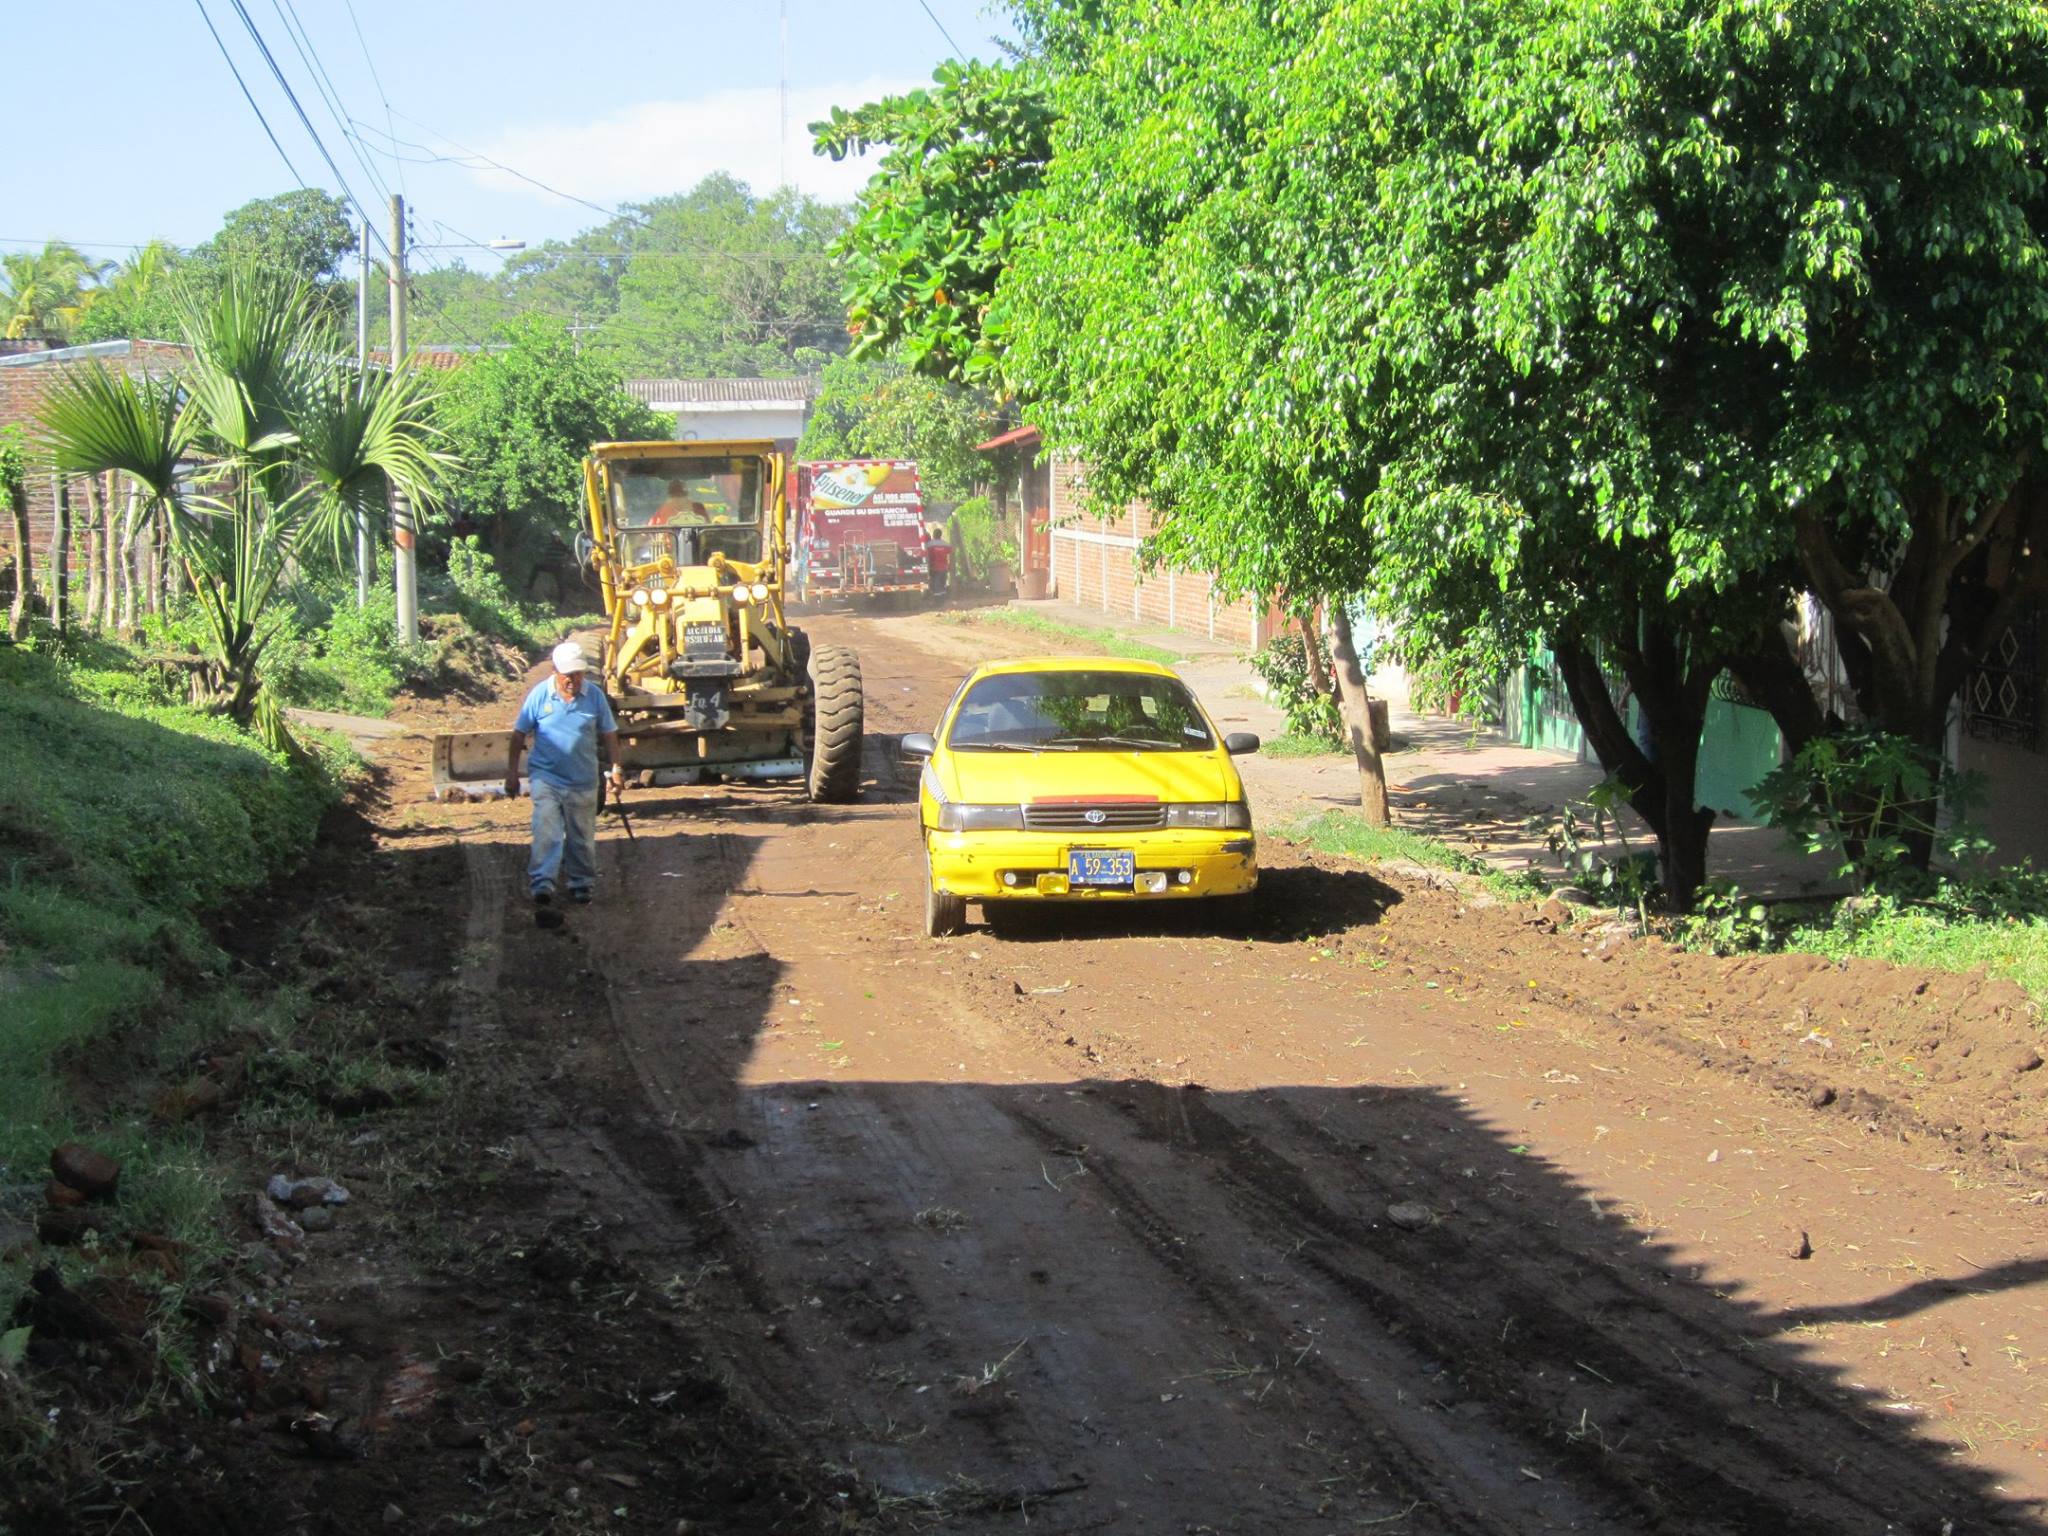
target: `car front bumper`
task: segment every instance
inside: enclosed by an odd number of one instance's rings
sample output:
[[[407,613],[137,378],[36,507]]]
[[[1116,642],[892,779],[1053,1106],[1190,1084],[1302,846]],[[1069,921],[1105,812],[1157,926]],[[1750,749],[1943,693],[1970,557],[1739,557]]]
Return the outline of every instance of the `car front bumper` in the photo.
[[[1175,831],[1138,832],[1125,839],[1095,837],[1082,842],[1065,833],[926,832],[933,882],[940,892],[973,901],[1042,900],[1116,901],[1181,899],[1243,894],[1256,887],[1258,875],[1255,839],[1250,831]],[[1128,849],[1134,853],[1139,884],[1131,887],[1067,886],[1068,852],[1081,848]],[[1147,874],[1165,874],[1165,888],[1155,891],[1142,889]]]

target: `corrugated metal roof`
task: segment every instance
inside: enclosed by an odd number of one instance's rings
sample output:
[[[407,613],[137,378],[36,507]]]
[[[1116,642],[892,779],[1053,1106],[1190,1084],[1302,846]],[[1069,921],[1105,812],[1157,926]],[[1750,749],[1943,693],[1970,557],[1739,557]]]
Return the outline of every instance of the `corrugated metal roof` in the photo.
[[[819,381],[816,375],[791,378],[717,378],[628,380],[625,389],[641,401],[651,404],[657,401],[680,404],[753,403],[810,403],[818,393]]]

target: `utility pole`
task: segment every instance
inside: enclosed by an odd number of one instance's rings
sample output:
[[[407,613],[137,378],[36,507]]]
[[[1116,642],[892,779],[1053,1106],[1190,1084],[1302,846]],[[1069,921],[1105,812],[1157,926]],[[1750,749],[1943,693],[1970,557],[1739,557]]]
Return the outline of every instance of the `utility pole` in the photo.
[[[371,271],[371,231],[366,217],[360,228],[359,271],[357,316],[357,350],[359,379],[366,377],[368,364],[369,298]],[[367,509],[359,508],[356,527],[357,595],[359,609],[367,605],[373,562],[371,531]]]
[[[399,640],[411,645],[420,639],[417,603],[416,555],[412,510],[403,494],[394,486],[389,488],[394,550],[394,571]],[[406,239],[404,200],[401,194],[391,195],[392,218],[390,248],[391,366],[395,374],[407,353],[406,312]]]

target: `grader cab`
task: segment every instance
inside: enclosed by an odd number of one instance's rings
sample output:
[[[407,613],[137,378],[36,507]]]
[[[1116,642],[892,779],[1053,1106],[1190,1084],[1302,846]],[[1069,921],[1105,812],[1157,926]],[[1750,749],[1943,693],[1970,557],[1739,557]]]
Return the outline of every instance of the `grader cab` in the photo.
[[[621,766],[641,784],[693,783],[717,779],[801,781],[815,802],[848,803],[858,792],[864,711],[859,661],[846,647],[812,645],[784,613],[784,580],[789,560],[787,456],[768,443],[641,442],[595,444],[584,464],[589,530],[578,545],[599,580],[607,618],[599,677],[619,722]],[[434,754],[435,795],[488,794],[503,786],[508,740],[505,731],[438,737]]]

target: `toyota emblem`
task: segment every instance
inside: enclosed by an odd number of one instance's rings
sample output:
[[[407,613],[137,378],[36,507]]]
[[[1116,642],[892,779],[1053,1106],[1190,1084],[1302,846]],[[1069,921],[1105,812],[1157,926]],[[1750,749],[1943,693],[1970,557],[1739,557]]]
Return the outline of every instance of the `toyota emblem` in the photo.
[[[1106,819],[1106,813],[1098,808],[1091,808],[1084,813],[1084,820],[1091,825],[1102,825]]]

